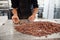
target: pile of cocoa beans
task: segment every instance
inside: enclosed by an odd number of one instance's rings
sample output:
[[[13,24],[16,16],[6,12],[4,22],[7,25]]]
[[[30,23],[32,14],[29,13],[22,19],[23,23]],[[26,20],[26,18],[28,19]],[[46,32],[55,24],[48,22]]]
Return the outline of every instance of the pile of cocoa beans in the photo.
[[[56,33],[59,33],[60,31],[60,24],[55,23],[51,22],[46,22],[38,21],[40,22],[35,22],[25,23],[18,26],[15,26],[15,28],[17,31],[22,33],[25,34],[36,36],[40,36],[38,37],[49,35]]]

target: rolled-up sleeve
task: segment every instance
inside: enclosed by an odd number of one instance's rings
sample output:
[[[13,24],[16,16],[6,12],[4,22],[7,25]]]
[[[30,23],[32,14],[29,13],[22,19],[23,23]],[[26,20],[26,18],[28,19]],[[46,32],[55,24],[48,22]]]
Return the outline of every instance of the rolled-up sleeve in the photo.
[[[18,8],[18,0],[11,0],[12,8]]]
[[[33,8],[38,8],[38,4],[37,0],[32,0]]]

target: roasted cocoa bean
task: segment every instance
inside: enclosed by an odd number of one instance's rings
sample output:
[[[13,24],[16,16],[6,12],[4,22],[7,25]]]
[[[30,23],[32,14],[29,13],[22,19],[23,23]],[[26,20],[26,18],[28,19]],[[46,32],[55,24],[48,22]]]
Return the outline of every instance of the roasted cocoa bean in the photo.
[[[32,22],[28,23],[24,22],[25,23],[21,22],[22,24],[19,25],[21,26],[15,26],[15,29],[20,32],[22,33],[31,35],[36,36],[41,36],[39,37],[49,35],[51,34],[60,32],[60,24],[55,23],[51,22],[44,22],[41,21],[37,22]]]

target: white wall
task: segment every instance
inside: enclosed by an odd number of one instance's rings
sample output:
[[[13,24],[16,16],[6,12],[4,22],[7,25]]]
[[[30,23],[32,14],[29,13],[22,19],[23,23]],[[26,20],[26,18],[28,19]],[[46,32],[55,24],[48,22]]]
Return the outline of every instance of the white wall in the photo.
[[[49,10],[48,11],[49,7],[49,0],[44,0],[44,7],[43,14],[43,18],[47,18],[46,19],[48,18],[48,14]]]
[[[9,6],[11,9],[11,0],[7,0],[9,1]]]
[[[45,0],[44,3],[44,7],[43,18],[49,19],[53,19],[54,13],[54,0]]]
[[[60,0],[55,0],[56,8],[60,8]]]
[[[38,3],[39,7],[43,7],[44,3],[44,0],[38,0]]]

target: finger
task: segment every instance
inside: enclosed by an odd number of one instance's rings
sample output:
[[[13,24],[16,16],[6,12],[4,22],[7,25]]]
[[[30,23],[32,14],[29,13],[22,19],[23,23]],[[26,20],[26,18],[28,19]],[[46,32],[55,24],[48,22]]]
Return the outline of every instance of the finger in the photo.
[[[17,16],[17,21],[19,24],[20,20]]]
[[[13,23],[16,23],[16,19],[15,18],[17,17],[13,16],[12,15],[12,19]]]
[[[32,18],[29,18],[30,23],[32,20]]]
[[[15,20],[12,19],[13,23],[15,23]]]
[[[17,19],[13,18],[12,21],[13,19],[13,23],[18,23],[18,19],[16,18]]]
[[[32,21],[34,21],[34,18],[29,19]]]
[[[30,21],[31,18],[29,16],[28,20]]]

